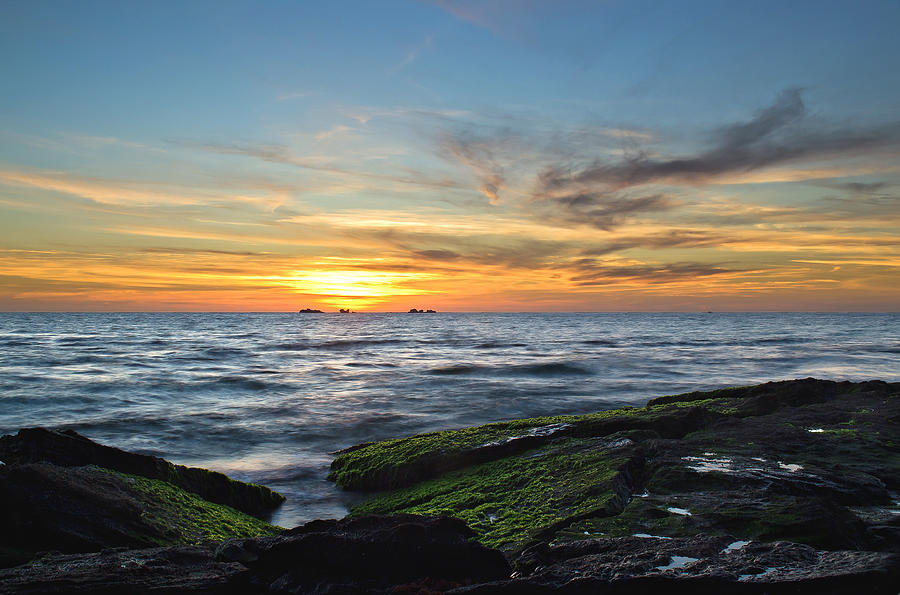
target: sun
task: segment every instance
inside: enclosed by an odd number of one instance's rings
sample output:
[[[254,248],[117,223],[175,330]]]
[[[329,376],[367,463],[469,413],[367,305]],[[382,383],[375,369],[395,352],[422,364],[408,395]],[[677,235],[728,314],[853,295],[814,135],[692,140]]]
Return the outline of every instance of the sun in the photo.
[[[353,270],[309,270],[297,271],[289,280],[290,286],[298,293],[307,295],[319,302],[334,307],[366,308],[387,301],[396,296],[419,295],[434,293],[433,291],[409,285],[414,282],[430,279],[434,275],[412,272]]]

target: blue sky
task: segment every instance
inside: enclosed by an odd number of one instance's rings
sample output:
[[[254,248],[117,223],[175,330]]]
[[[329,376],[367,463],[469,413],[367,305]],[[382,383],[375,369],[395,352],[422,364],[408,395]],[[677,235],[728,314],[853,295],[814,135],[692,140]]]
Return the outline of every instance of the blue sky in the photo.
[[[431,2],[6,2],[0,8],[0,174],[0,213],[3,219],[0,308],[203,309],[291,309],[296,302],[391,309],[416,296],[451,309],[466,309],[473,298],[493,309],[818,309],[881,309],[897,304],[897,157],[900,144],[900,2],[567,2],[446,0]],[[174,265],[177,279],[161,280]]]

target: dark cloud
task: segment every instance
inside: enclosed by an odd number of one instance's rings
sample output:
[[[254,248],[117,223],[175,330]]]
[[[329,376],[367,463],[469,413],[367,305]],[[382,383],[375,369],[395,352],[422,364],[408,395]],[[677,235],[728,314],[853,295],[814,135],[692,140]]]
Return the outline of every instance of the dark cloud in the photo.
[[[807,112],[798,89],[790,89],[781,93],[772,105],[760,111],[749,121],[721,127],[714,136],[713,146],[699,154],[670,159],[656,159],[643,152],[632,154],[621,161],[612,163],[598,160],[583,168],[548,166],[538,177],[545,192],[574,187],[601,185],[611,190],[661,182],[696,184],[724,174],[745,172],[802,159],[821,158],[893,145],[900,142],[900,125],[894,123],[876,128],[853,130],[826,127],[822,122],[808,123]]]
[[[620,224],[624,217],[640,213],[669,210],[675,204],[670,198],[663,195],[632,197],[621,196],[614,193],[593,193],[585,192],[566,196],[548,198],[539,202],[540,209],[549,219],[571,223],[589,225],[602,230],[610,230]]]
[[[831,186],[849,192],[863,194],[876,194],[892,185],[885,182],[866,183],[856,182],[849,182],[845,183],[835,184]]]
[[[574,263],[574,268],[580,271],[569,279],[578,286],[589,286],[613,284],[628,279],[639,279],[648,283],[665,283],[675,281],[688,280],[699,277],[707,277],[747,271],[739,271],[723,268],[713,263],[677,263],[654,265],[641,265],[617,266],[593,259],[582,259]]]
[[[580,254],[584,256],[600,256],[631,248],[638,247],[656,249],[714,247],[738,241],[726,235],[713,233],[701,230],[672,230],[664,233],[641,236],[631,236],[619,238],[614,242],[581,249]]]
[[[420,258],[428,260],[445,261],[454,261],[460,259],[460,254],[451,250],[437,249],[432,250],[424,250],[413,252],[414,255]]]
[[[452,163],[463,166],[476,176],[478,190],[494,203],[505,201],[552,225],[585,225],[608,231],[634,217],[669,210],[679,205],[675,198],[645,187],[650,185],[699,186],[733,175],[801,161],[843,156],[857,156],[900,145],[900,123],[888,123],[879,127],[840,126],[809,113],[799,89],[786,89],[773,102],[746,120],[719,126],[708,135],[706,146],[692,154],[664,157],[644,146],[655,139],[653,134],[628,127],[588,125],[573,129],[554,128],[552,122],[526,117],[496,115],[469,122],[458,120],[437,124],[445,130],[435,137],[439,155]],[[853,192],[878,192],[876,186],[858,185]]]
[[[405,256],[425,262],[434,262],[459,264],[498,265],[513,268],[535,269],[548,267],[558,263],[561,255],[574,253],[576,249],[571,243],[542,240],[534,238],[510,237],[482,234],[472,234],[455,236],[393,229],[357,230],[345,233],[348,237],[369,242],[375,241],[388,247],[396,252],[395,256]]]
[[[246,256],[264,256],[272,253],[247,251],[234,251],[207,249],[177,248],[146,248],[139,251],[146,253],[167,254],[198,254],[221,255]]]

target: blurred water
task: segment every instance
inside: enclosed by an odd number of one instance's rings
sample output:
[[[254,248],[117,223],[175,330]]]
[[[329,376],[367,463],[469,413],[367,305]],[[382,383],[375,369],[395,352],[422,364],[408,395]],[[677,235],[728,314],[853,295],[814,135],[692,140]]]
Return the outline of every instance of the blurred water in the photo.
[[[493,421],[555,413],[582,413],[628,404],[640,405],[658,395],[808,376],[835,379],[900,381],[900,314],[809,314],[787,313],[721,314],[404,314],[8,313],[0,315],[0,434],[35,425],[72,428],[98,441],[188,464],[220,470],[235,477],[269,485],[290,498],[272,520],[285,526],[345,514],[348,498],[325,480],[332,451],[360,442]]]

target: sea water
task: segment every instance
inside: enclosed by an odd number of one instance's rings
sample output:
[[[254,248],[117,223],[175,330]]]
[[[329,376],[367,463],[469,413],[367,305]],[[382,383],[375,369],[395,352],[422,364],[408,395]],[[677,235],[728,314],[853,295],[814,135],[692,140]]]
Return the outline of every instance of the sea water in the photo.
[[[12,433],[25,426],[68,427],[106,444],[224,472],[236,478],[268,485],[289,497],[272,521],[290,527],[314,518],[343,517],[354,496],[342,493],[325,479],[334,451],[361,442],[508,419],[566,413],[585,413],[628,404],[638,406],[659,395],[810,376],[831,379],[900,381],[900,315],[776,313],[647,314],[643,313],[523,314],[69,313],[0,313],[0,433]]]

